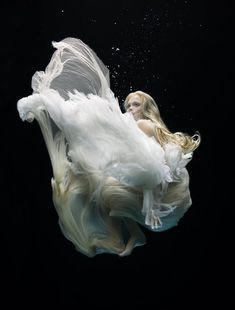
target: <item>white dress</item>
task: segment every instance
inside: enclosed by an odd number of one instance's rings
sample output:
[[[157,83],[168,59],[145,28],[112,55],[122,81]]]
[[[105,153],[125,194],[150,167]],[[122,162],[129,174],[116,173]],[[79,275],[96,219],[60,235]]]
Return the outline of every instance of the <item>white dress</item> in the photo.
[[[67,38],[59,42],[52,42],[56,49],[45,71],[36,72],[32,79],[33,94],[18,101],[17,106],[21,120],[33,121],[34,117],[38,121],[48,149],[53,170],[52,186],[53,192],[53,201],[59,217],[59,223],[63,233],[75,246],[77,250],[90,257],[100,253],[112,253],[122,255],[129,255],[134,247],[145,244],[145,237],[140,228],[141,224],[153,231],[163,231],[175,226],[191,204],[189,188],[189,177],[185,166],[190,161],[192,154],[184,155],[179,146],[172,144],[167,144],[162,148],[154,137],[149,137],[141,131],[130,113],[122,113],[118,101],[110,89],[109,80],[109,72],[102,62],[90,48],[80,40],[72,38]]]

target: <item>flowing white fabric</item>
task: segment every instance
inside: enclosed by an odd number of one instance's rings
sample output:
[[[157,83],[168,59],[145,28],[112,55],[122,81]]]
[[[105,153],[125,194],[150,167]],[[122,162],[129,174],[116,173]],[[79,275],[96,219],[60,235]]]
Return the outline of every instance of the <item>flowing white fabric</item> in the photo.
[[[110,89],[109,80],[109,72],[102,62],[90,48],[80,40],[72,38],[66,38],[60,42],[52,43],[56,49],[45,71],[36,72],[32,79],[33,94],[18,101],[17,107],[22,120],[33,121],[34,117],[38,121],[48,149],[53,169],[52,187],[54,204],[58,213],[60,226],[63,233],[75,246],[77,250],[88,256],[92,256],[102,253],[113,253],[121,255],[129,255],[135,246],[144,245],[145,237],[140,228],[140,224],[154,231],[162,231],[175,226],[191,204],[189,188],[189,178],[185,166],[191,160],[192,154],[184,155],[179,146],[172,144],[166,144],[163,149],[155,139],[144,134],[140,129],[130,113],[122,113],[118,101]]]

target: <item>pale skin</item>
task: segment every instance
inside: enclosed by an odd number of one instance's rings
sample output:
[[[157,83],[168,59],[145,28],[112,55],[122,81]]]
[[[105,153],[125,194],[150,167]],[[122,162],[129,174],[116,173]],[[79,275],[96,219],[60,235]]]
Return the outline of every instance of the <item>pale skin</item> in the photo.
[[[150,137],[155,136],[154,124],[149,120],[144,119],[144,116],[142,112],[142,103],[140,97],[136,94],[130,98],[126,106],[126,111],[132,113],[133,116],[138,126],[146,135]]]

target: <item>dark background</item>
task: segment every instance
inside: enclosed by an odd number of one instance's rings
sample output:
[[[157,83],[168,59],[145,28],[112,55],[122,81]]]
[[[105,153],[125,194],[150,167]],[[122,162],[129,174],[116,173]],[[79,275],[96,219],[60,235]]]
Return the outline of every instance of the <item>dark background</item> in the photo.
[[[1,4],[1,72],[2,158],[3,172],[2,181],[1,226],[3,230],[3,270],[2,285],[7,289],[3,293],[9,307],[13,303],[33,308],[38,305],[78,306],[82,309],[89,306],[129,308],[139,305],[152,306],[156,309],[189,308],[220,304],[232,306],[231,298],[234,286],[228,284],[232,275],[232,208],[228,201],[231,191],[225,189],[229,182],[224,173],[231,173],[232,167],[230,163],[231,155],[225,141],[227,137],[229,123],[226,118],[231,105],[232,96],[231,67],[231,39],[232,11],[225,2],[219,4],[201,0],[143,1],[138,4],[134,1],[8,1]],[[58,225],[58,218],[52,202],[50,182],[52,172],[46,148],[37,123],[23,123],[18,116],[16,104],[19,99],[31,94],[31,78],[35,71],[44,70],[54,52],[51,42],[61,40],[66,37],[78,37],[90,46],[110,69],[111,88],[122,104],[125,97],[130,91],[139,89],[148,92],[157,100],[164,120],[172,131],[184,131],[192,134],[197,130],[202,134],[202,142],[188,166],[191,179],[190,187],[193,205],[176,227],[160,234],[144,230],[148,240],[147,245],[135,249],[131,256],[125,258],[104,254],[89,258],[75,251],[73,245],[63,237]]]

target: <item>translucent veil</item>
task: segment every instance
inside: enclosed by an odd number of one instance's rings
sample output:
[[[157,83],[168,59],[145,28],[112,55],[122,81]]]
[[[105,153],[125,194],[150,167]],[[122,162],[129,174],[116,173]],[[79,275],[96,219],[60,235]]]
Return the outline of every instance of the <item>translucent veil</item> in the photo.
[[[32,88],[36,93],[40,93],[45,89],[53,89],[59,92],[59,93],[64,99],[68,99],[68,93],[74,92],[74,90],[86,94],[92,94],[105,97],[107,90],[110,86],[109,75],[109,70],[97,56],[96,53],[80,40],[72,38],[67,38],[59,42],[52,42],[52,45],[57,49],[54,53],[49,64],[44,71],[40,71],[35,73],[32,79]]]

